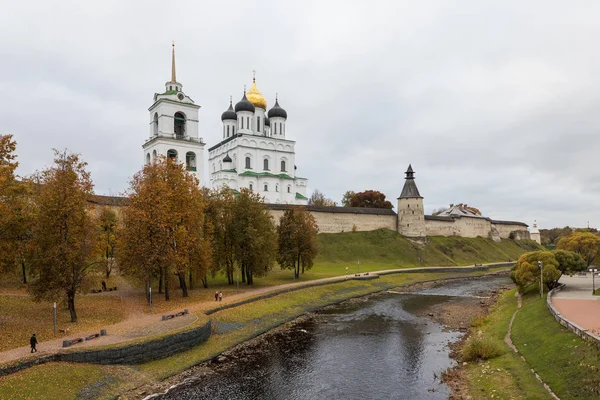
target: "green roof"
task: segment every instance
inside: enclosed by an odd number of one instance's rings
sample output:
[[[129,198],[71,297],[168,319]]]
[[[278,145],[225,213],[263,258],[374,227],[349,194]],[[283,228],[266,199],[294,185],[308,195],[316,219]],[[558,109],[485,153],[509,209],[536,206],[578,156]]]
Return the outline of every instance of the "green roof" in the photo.
[[[238,174],[241,176],[265,177],[272,177],[276,178],[294,180],[294,178],[286,174],[273,174],[268,172],[264,172],[258,173],[250,171],[243,171],[245,172]]]
[[[173,90],[169,90],[171,91],[167,91],[163,93],[161,94],[163,95],[173,95],[178,93],[180,92]]]
[[[227,169],[225,170],[220,171],[223,172],[235,172],[233,173],[237,172],[236,169]]]
[[[300,199],[307,200],[308,198],[301,194],[297,192],[296,193],[295,198],[298,199]]]

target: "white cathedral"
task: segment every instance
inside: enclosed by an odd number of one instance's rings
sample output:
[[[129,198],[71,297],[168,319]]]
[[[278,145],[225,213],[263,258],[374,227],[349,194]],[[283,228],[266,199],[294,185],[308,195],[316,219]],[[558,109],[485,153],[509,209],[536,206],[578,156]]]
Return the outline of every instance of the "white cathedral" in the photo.
[[[230,98],[229,108],[221,115],[222,125],[222,141],[209,149],[208,163],[211,187],[216,188],[226,185],[235,190],[246,188],[260,193],[266,203],[299,204],[307,204],[307,179],[296,176],[295,153],[295,142],[286,138],[287,112],[279,105],[277,97],[274,106],[267,112],[267,102],[256,86],[256,79],[254,76],[251,88],[234,107]],[[149,108],[150,124],[150,136],[143,145],[144,163],[151,163],[158,155],[173,158],[180,162],[202,182],[204,175],[204,143],[202,138],[198,136],[198,111],[200,107],[182,91],[182,84],[176,81],[174,45],[172,55],[172,73],[171,80],[165,84],[165,93],[155,93],[153,105]]]

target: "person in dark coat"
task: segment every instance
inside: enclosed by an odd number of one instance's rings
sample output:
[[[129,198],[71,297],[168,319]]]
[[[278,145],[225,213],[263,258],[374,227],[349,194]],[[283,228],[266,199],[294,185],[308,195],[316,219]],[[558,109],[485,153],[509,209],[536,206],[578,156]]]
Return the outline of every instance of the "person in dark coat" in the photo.
[[[37,352],[36,346],[38,342],[36,336],[35,332],[31,337],[30,339],[31,353]]]

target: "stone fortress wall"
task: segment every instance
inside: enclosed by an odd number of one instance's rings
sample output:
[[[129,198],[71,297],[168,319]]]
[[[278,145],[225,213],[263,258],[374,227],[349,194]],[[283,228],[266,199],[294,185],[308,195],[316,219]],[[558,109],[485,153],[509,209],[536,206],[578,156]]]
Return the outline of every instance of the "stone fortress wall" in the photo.
[[[392,210],[387,209],[340,207],[306,206],[278,204],[266,204],[277,225],[287,206],[288,207],[305,207],[315,217],[320,233],[335,233],[355,231],[370,231],[378,229],[387,229],[398,231],[398,214]],[[521,222],[505,221],[498,221],[487,218],[455,217],[447,217],[424,215],[425,236],[456,236],[473,238],[478,237],[490,238],[496,240],[513,238],[518,240],[530,238],[527,225]],[[96,211],[101,207],[108,206],[114,209],[119,214],[127,199],[123,197],[94,196],[90,203]]]

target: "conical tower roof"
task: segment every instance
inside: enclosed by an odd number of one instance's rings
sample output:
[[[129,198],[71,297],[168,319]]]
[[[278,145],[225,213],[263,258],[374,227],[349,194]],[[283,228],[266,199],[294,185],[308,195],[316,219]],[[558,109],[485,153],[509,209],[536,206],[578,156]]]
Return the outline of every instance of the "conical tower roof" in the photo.
[[[410,163],[406,172],[405,183],[400,196],[398,199],[403,198],[424,198],[420,194],[415,182],[414,172]]]

